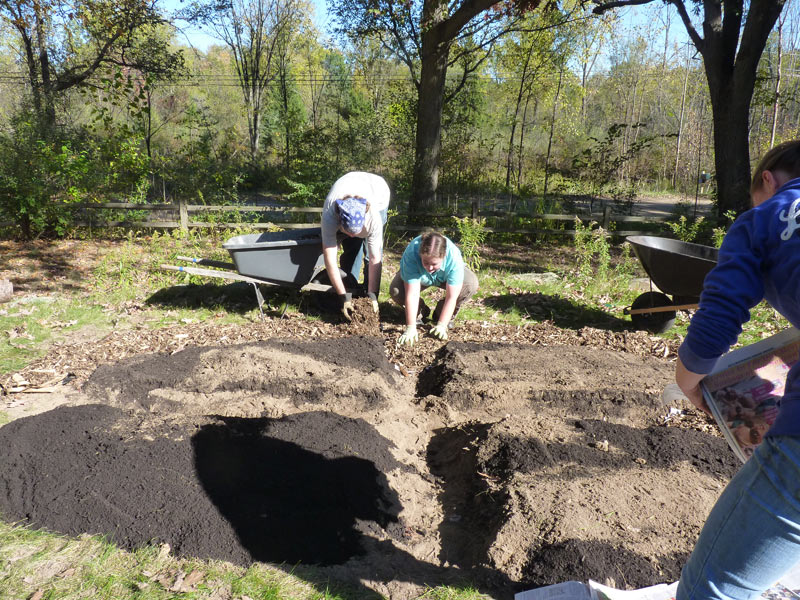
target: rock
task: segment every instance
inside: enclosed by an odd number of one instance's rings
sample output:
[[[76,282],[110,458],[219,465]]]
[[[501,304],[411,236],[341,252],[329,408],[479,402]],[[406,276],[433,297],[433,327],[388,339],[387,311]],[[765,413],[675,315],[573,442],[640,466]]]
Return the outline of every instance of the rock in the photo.
[[[13,286],[10,280],[5,279],[1,279],[0,282],[0,302],[3,302],[9,300],[13,294]]]

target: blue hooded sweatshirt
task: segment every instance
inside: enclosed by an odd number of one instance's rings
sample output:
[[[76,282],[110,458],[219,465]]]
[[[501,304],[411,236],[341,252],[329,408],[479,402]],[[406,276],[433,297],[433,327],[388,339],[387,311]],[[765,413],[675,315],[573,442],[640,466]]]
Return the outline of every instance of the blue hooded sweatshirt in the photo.
[[[686,337],[677,353],[686,368],[695,373],[704,374],[712,370],[718,358],[736,342],[744,323],[750,319],[750,309],[764,299],[795,327],[800,327],[800,217],[800,177],[782,185],[773,197],[742,214],[730,228],[719,251],[718,263],[706,276],[698,310],[692,318]],[[800,435],[800,362],[789,371],[779,414],[767,435]]]

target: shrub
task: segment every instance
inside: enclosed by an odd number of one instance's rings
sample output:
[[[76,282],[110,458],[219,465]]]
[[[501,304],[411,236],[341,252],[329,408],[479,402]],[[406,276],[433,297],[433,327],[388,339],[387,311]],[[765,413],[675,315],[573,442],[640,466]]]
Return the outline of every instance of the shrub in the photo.
[[[458,234],[458,242],[465,264],[474,271],[480,270],[481,260],[479,248],[485,239],[487,234],[485,226],[485,219],[475,219],[468,217],[461,218],[457,217],[453,217]]]

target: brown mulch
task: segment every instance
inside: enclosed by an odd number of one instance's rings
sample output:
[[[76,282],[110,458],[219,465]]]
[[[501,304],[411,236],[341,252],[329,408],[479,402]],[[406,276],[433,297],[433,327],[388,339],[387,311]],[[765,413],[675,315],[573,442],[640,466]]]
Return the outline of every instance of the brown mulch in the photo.
[[[172,354],[191,346],[224,346],[263,340],[272,337],[303,339],[340,337],[374,334],[375,322],[366,323],[362,310],[353,324],[310,321],[300,314],[287,314],[280,318],[269,318],[249,324],[222,324],[213,320],[200,323],[179,324],[155,330],[143,324],[128,330],[116,330],[94,342],[59,342],[52,345],[46,354],[18,372],[33,384],[41,383],[51,377],[50,370],[74,373],[76,385],[82,383],[98,366],[139,354],[165,353]],[[640,356],[653,356],[665,359],[675,359],[679,342],[650,335],[642,331],[615,332],[587,327],[577,330],[563,329],[547,321],[517,326],[485,321],[481,322],[460,322],[449,333],[449,340],[469,342],[489,342],[549,346],[569,345],[598,347],[630,353]],[[385,339],[384,350],[390,361],[411,371],[418,371],[431,363],[435,354],[445,343],[422,333],[419,343],[411,348],[397,346],[396,341],[402,332],[400,324],[381,323],[378,330]],[[9,385],[11,375],[0,376],[0,384]]]

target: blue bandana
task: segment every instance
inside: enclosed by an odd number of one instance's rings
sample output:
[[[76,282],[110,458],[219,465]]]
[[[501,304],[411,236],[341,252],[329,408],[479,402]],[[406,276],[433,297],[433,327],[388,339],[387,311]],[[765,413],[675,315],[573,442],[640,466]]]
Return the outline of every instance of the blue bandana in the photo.
[[[339,220],[342,231],[349,233],[354,235],[360,233],[364,226],[366,206],[367,201],[364,198],[351,197],[341,200],[335,200],[339,210]]]

